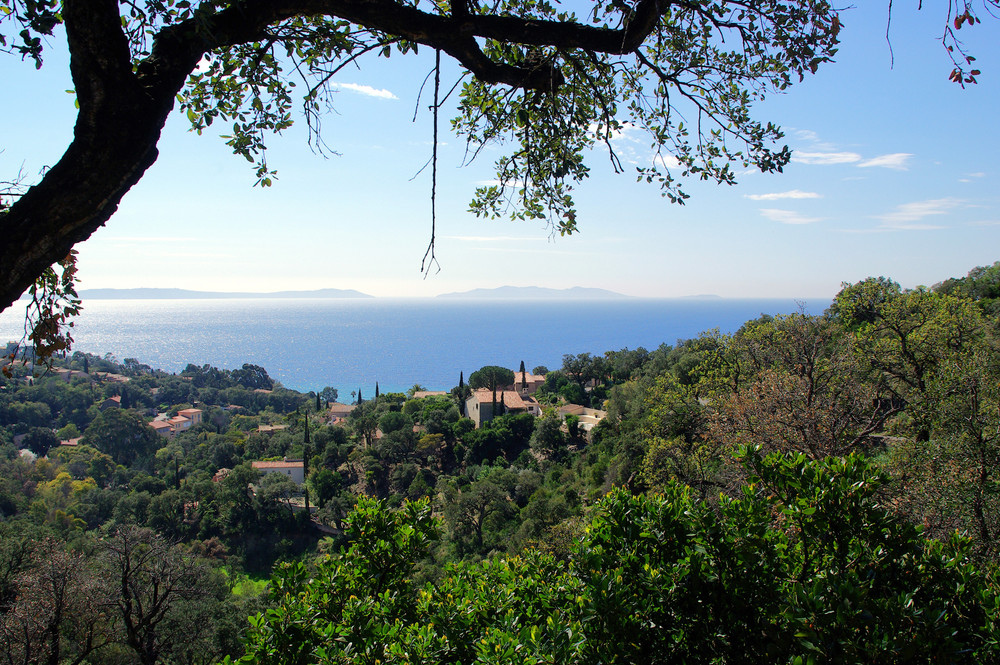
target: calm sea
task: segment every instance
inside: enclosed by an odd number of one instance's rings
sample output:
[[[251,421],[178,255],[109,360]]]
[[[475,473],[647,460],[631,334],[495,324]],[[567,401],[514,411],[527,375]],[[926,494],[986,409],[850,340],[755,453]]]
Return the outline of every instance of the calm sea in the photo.
[[[495,364],[517,369],[522,359],[529,370],[539,365],[560,368],[563,354],[654,347],[692,337],[714,328],[730,333],[758,315],[790,313],[799,310],[799,302],[789,299],[751,300],[709,299],[638,299],[603,301],[504,301],[413,299],[303,300],[231,299],[222,300],[89,300],[74,329],[75,349],[101,355],[111,353],[120,360],[130,357],[165,371],[178,372],[189,363],[235,369],[245,363],[260,365],[285,386],[305,392],[333,385],[345,396],[358,389],[370,397],[377,380],[381,391],[403,391],[418,383],[430,389],[445,390],[457,385],[460,371],[466,376],[483,366]],[[23,329],[23,310],[16,306],[0,314],[0,341],[20,339]],[[831,301],[805,301],[807,311],[820,314]]]

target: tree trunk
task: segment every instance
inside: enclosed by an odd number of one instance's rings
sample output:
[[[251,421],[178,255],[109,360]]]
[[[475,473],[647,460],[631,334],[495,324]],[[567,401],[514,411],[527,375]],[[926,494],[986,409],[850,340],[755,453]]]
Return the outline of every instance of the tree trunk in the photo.
[[[70,65],[80,109],[74,131],[74,139],[60,160],[0,218],[0,233],[5,238],[0,249],[0,312],[10,306],[46,268],[66,257],[74,245],[88,238],[114,214],[122,198],[159,156],[156,146],[176,95],[201,55],[176,43],[162,49],[172,64],[147,59],[146,75],[133,72],[129,46],[121,28],[121,20],[115,0],[65,0],[63,13],[70,53]]]

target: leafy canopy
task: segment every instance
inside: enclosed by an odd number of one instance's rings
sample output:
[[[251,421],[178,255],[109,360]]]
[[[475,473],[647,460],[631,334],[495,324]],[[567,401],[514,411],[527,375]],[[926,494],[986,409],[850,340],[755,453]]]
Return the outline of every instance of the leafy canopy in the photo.
[[[462,0],[458,2],[303,0],[284,3],[171,0],[147,0],[120,5],[121,31],[131,64],[140,78],[169,60],[180,43],[191,65],[177,98],[196,131],[225,122],[226,140],[235,152],[255,164],[259,185],[269,185],[274,177],[265,157],[265,136],[289,127],[298,104],[321,150],[320,115],[332,106],[329,84],[341,69],[365,55],[411,54],[426,45],[452,56],[461,66],[458,111],[451,128],[467,140],[470,158],[492,143],[513,146],[496,164],[499,184],[479,188],[471,208],[480,216],[551,217],[559,233],[577,229],[571,189],[589,173],[584,158],[598,142],[608,149],[614,169],[622,169],[610,141],[622,132],[640,129],[648,134],[655,157],[639,169],[639,178],[658,183],[672,201],[686,198],[668,167],[699,178],[733,183],[732,163],[779,171],[789,158],[788,148],[771,149],[782,134],[776,126],[750,118],[750,105],[769,91],[781,90],[832,57],[841,25],[837,13],[826,0],[715,2],[604,1],[562,4],[535,0],[507,0],[494,4]],[[60,0],[0,0],[0,43],[8,51],[43,64],[43,37],[66,19]]]

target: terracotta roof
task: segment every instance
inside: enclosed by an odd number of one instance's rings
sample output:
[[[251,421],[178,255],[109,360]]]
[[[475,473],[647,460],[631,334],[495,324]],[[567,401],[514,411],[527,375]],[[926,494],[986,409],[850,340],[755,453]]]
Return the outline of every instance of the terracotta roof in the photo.
[[[171,424],[163,420],[154,420],[148,424],[153,428],[157,430],[164,429],[164,428],[169,429],[171,428]]]
[[[336,416],[341,416],[346,415],[352,411],[357,405],[349,405],[337,402],[334,402],[329,405],[329,414]]]
[[[413,399],[417,399],[424,398],[431,396],[447,396],[449,393],[446,391],[417,391],[413,393]]]
[[[519,393],[515,391],[505,390],[498,390],[496,393],[496,401],[499,405],[502,399],[504,405],[507,409],[522,410],[527,408]],[[492,402],[493,394],[491,390],[487,389],[478,389],[473,392],[473,396],[478,400],[480,404]]]
[[[258,425],[258,432],[272,432],[287,429],[288,425]]]
[[[304,462],[300,460],[301,461],[256,461],[252,462],[252,467],[259,469],[283,469],[304,468]]]
[[[178,411],[178,415],[188,417],[186,416],[197,414],[201,414],[203,410],[192,408],[190,409],[184,409]]]

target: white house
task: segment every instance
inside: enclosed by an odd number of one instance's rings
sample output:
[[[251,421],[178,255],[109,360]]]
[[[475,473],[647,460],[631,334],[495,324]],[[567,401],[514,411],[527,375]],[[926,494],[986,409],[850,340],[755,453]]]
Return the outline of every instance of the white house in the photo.
[[[304,483],[304,460],[290,460],[286,458],[281,461],[256,461],[252,462],[252,467],[259,470],[262,474],[275,473],[279,473],[285,475],[294,482],[300,485]]]

